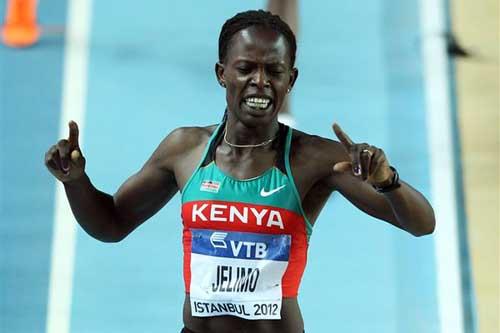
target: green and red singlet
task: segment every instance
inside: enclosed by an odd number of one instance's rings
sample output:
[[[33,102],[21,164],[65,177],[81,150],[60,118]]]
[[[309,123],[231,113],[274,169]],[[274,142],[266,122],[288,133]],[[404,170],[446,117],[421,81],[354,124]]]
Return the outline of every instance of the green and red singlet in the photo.
[[[184,255],[184,276],[186,292],[190,294],[192,316],[204,316],[232,315],[248,319],[280,319],[282,297],[296,297],[307,259],[308,240],[313,228],[304,214],[290,168],[289,159],[292,129],[280,124],[280,136],[277,140],[282,153],[277,164],[258,177],[242,180],[236,179],[223,173],[215,164],[215,149],[220,141],[223,130],[221,124],[214,132],[207,145],[201,162],[187,183],[182,194],[183,245]]]

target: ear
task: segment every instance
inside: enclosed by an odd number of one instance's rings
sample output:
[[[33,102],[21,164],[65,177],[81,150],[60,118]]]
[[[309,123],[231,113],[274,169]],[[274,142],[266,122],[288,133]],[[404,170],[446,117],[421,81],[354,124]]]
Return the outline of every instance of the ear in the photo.
[[[215,65],[215,72],[217,80],[222,87],[226,87],[226,85],[224,75],[224,65],[218,62]]]
[[[298,77],[299,72],[297,68],[293,67],[290,74],[290,80],[288,90],[289,92],[292,89]]]

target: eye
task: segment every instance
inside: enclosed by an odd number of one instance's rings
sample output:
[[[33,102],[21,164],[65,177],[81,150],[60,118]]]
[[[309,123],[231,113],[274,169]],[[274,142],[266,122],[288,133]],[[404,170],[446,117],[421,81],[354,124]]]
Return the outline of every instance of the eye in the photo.
[[[280,76],[280,75],[284,74],[284,70],[282,68],[278,67],[270,67],[268,70],[268,72],[272,75],[276,76]]]
[[[243,74],[249,74],[252,70],[252,68],[248,66],[240,66],[236,67],[237,71]]]

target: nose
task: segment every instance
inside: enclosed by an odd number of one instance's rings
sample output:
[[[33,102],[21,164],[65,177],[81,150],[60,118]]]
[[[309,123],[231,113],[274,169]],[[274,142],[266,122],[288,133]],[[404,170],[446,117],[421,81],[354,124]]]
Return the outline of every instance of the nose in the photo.
[[[261,89],[270,87],[270,83],[266,75],[265,70],[261,68],[256,71],[255,72],[251,79],[250,85]]]

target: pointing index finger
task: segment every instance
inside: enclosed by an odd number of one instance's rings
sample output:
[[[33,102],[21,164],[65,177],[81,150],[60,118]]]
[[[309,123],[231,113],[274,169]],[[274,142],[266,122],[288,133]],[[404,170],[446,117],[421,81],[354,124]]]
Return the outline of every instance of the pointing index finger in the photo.
[[[75,148],[79,148],[79,129],[77,123],[73,121],[70,121],[69,124],[69,138],[68,140],[70,144],[71,149]]]
[[[354,143],[349,137],[341,128],[336,122],[335,124],[334,122],[333,129],[337,137],[340,141],[346,148],[350,148]]]

